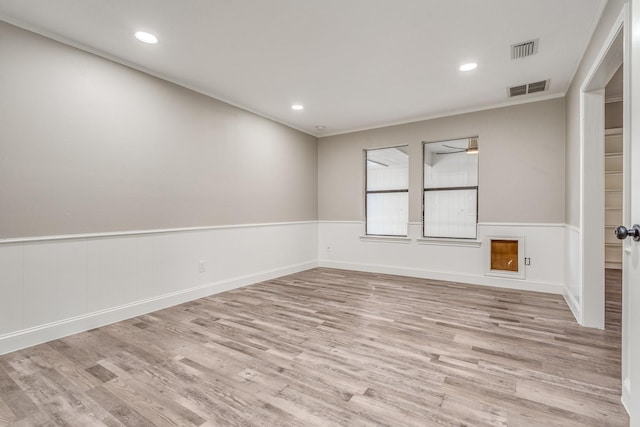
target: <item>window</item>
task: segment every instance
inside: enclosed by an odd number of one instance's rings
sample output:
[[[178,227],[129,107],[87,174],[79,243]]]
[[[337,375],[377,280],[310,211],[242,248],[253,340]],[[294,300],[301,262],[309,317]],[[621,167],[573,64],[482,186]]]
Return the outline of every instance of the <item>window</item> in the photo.
[[[424,237],[449,238],[462,238],[475,239],[477,235],[478,177],[478,145],[476,137],[430,143],[424,143],[424,166],[423,233]]]
[[[407,236],[408,218],[408,145],[390,148],[365,150],[366,176],[365,207],[366,235]]]

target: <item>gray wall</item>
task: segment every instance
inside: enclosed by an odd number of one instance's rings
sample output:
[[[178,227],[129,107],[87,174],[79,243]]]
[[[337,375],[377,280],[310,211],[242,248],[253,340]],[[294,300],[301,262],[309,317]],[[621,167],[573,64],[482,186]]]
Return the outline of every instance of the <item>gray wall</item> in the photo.
[[[436,141],[469,136],[479,136],[480,157],[479,188],[479,222],[494,222],[564,223],[564,168],[565,106],[563,98],[464,114],[366,131],[352,133],[318,139],[318,172],[319,220],[363,220],[363,180],[364,174],[363,149],[396,145],[408,144],[410,152],[410,203],[409,220],[415,222],[421,221],[422,171],[422,141]]]
[[[625,1],[621,0],[609,0],[587,49],[581,61],[566,95],[566,117],[567,121],[566,134],[566,186],[565,223],[575,226],[580,226],[580,89],[603,44]]]
[[[0,238],[181,227],[308,220],[317,220],[317,142],[316,138],[202,95],[115,63],[0,22],[0,203]]]

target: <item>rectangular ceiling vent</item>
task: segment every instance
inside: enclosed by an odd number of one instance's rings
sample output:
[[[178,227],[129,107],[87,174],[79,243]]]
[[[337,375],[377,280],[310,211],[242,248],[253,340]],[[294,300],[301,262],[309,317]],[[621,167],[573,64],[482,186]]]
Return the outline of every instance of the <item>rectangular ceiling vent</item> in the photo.
[[[545,91],[547,86],[547,82],[548,81],[545,80],[541,81],[528,84],[528,89],[527,93],[532,93]]]
[[[536,54],[538,49],[538,39],[532,40],[519,43],[511,45],[511,58],[512,60],[529,56]]]
[[[528,94],[539,92],[542,92],[546,90],[548,86],[548,80],[544,80],[542,81],[534,82],[527,84],[520,85],[511,87],[508,88],[508,93],[509,97],[513,97]]]
[[[519,86],[510,87],[509,90],[509,97],[512,97],[521,95],[525,95],[527,92],[527,85],[521,85]]]

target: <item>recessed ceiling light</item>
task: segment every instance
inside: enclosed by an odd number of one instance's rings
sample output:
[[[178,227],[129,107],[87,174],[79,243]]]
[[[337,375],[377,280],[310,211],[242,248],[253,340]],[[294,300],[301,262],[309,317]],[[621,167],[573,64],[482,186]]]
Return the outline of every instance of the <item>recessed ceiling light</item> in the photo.
[[[460,71],[470,71],[476,69],[478,65],[477,63],[468,63],[461,65],[459,68]]]
[[[297,111],[305,109],[304,108],[304,106],[300,104],[294,104],[290,107],[294,110],[298,110]]]
[[[325,126],[323,125],[318,125],[314,127],[318,130],[322,130],[325,129]]]
[[[155,44],[159,41],[155,35],[145,32],[140,31],[135,33],[135,37],[140,41],[144,43],[151,44]]]

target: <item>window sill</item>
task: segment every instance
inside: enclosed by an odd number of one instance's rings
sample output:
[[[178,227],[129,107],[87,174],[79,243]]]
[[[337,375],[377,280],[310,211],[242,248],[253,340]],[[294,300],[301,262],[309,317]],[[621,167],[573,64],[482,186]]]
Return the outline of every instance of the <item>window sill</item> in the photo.
[[[451,246],[472,247],[480,247],[482,243],[480,240],[472,239],[463,239],[441,238],[420,238],[415,240],[420,244],[429,245]]]
[[[402,236],[383,236],[365,235],[361,235],[360,238],[361,241],[377,242],[392,243],[402,243],[406,244],[411,242],[411,238]]]

